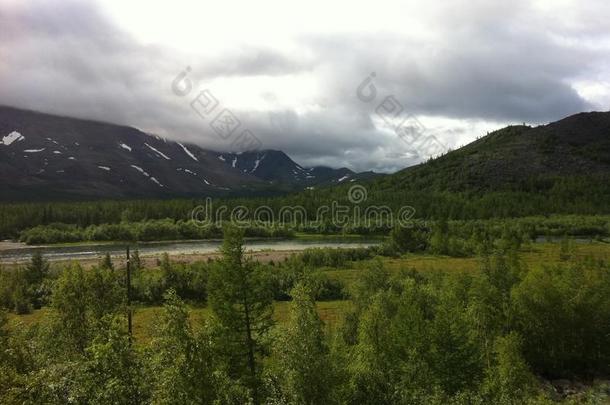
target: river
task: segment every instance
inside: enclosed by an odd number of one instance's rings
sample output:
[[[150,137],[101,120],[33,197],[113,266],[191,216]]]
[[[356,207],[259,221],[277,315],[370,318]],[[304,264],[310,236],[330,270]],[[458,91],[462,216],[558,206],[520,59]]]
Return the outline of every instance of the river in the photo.
[[[15,263],[28,261],[35,252],[40,252],[50,261],[64,260],[81,260],[98,258],[108,253],[112,256],[120,256],[125,254],[126,243],[105,243],[103,244],[92,244],[63,246],[24,246],[0,250],[0,263]],[[245,239],[245,251],[254,251],[271,250],[280,251],[303,250],[309,248],[346,248],[367,247],[379,244],[381,239],[340,238],[322,239],[297,239]],[[130,245],[132,250],[137,248],[142,256],[155,256],[166,252],[171,255],[206,254],[217,252],[222,242],[221,240],[199,240],[195,241],[149,242],[134,243]]]

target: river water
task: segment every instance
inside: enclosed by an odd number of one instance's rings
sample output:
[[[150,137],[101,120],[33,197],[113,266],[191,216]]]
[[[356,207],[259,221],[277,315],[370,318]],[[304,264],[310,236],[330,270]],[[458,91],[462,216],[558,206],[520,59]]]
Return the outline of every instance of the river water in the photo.
[[[125,254],[126,243],[112,243],[110,244],[94,244],[67,246],[44,246],[36,247],[32,246],[7,249],[0,251],[0,263],[14,263],[28,261],[35,252],[40,252],[50,261],[64,260],[95,259],[108,253],[112,256],[120,256]],[[350,248],[374,246],[380,243],[380,239],[331,238],[333,239],[245,239],[245,251],[278,250],[282,251],[291,250],[303,250],[309,248]],[[204,254],[217,252],[222,242],[221,240],[201,240],[197,241],[145,242],[130,245],[132,250],[137,248],[142,256],[155,256],[166,252],[171,255],[184,254]]]

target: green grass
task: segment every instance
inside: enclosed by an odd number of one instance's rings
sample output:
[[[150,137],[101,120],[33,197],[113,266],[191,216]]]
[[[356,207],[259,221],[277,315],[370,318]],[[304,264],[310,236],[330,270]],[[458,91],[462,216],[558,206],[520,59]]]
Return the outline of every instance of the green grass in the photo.
[[[135,340],[140,343],[148,343],[154,334],[154,326],[162,311],[162,306],[148,306],[135,308],[133,318],[133,333]],[[345,313],[350,309],[351,301],[324,301],[316,304],[321,318],[329,329],[338,325],[344,317]],[[43,322],[52,314],[52,309],[48,308],[42,308],[31,313],[22,315],[9,314],[9,328],[16,328],[30,327]],[[279,325],[283,324],[287,322],[289,318],[290,308],[290,302],[274,302],[274,318]],[[190,306],[188,308],[191,322],[194,327],[210,315],[210,307]]]
[[[391,273],[395,273],[401,270],[414,269],[423,273],[437,271],[460,272],[467,272],[478,271],[481,266],[481,259],[477,257],[458,258],[425,254],[408,254],[398,258],[382,258],[383,266]],[[527,268],[535,268],[545,265],[551,265],[560,263],[560,243],[537,243],[523,248],[519,255],[521,259]],[[599,260],[610,261],[610,244],[599,242],[574,244],[573,257],[577,260],[583,260],[587,258],[593,258]],[[346,268],[322,270],[328,277],[342,282],[349,289],[357,279],[359,271],[368,264],[371,260],[352,263]]]

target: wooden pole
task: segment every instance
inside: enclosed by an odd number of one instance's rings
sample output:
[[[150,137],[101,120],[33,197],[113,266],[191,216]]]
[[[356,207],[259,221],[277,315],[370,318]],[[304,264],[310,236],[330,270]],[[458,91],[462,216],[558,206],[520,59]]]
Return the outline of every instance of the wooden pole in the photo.
[[[128,331],[131,342],[132,336],[132,322],[131,299],[131,277],[130,254],[130,249],[128,245],[126,249],[126,253],[127,259],[126,258],[127,288],[127,307],[128,327]]]

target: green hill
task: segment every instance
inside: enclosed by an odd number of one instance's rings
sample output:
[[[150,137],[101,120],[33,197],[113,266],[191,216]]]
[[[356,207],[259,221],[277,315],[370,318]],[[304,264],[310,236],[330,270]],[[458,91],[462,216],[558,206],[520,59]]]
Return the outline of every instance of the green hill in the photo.
[[[581,177],[588,178],[607,177],[610,173],[610,113],[595,113],[578,114],[548,125],[533,128],[528,126],[511,126],[494,132],[471,143],[466,146],[423,164],[407,168],[380,182],[389,188],[403,188],[438,191],[475,192],[516,190],[516,191],[549,189],[556,182],[569,177]]]
[[[385,204],[391,206],[412,205],[422,217],[478,218],[535,215],[558,213],[597,214],[610,212],[610,111],[578,114],[550,124],[536,127],[522,126],[510,126],[486,135],[463,147],[426,162],[404,169],[394,174],[360,184],[366,187],[368,192],[367,204]],[[343,200],[352,184],[330,190],[316,190],[315,197],[316,201]]]

